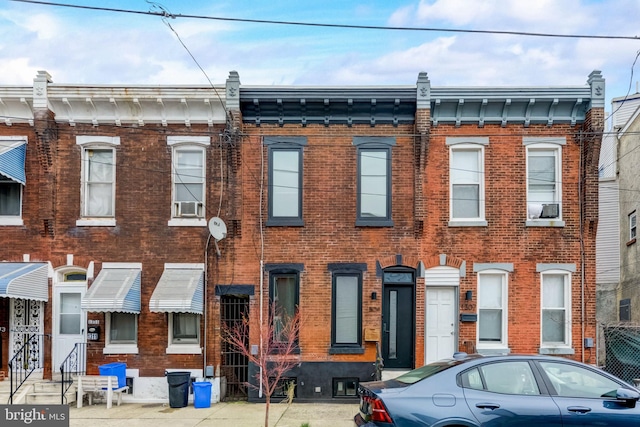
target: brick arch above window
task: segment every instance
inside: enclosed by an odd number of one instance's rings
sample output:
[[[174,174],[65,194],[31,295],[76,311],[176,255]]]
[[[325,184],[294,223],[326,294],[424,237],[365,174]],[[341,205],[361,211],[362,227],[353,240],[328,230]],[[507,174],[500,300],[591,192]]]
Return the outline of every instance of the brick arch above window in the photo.
[[[401,267],[399,266],[415,269],[418,277],[421,276],[424,270],[424,265],[418,257],[414,256],[404,256],[401,254],[394,255],[390,255],[376,260],[376,277],[382,277],[382,271],[387,268],[392,267]]]

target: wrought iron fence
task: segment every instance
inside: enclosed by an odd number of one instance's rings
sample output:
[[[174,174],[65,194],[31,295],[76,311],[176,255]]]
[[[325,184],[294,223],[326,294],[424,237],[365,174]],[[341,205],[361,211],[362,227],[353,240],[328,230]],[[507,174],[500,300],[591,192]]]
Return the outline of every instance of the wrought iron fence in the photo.
[[[74,382],[74,378],[80,375],[86,374],[86,342],[75,343],[73,348],[60,366],[61,380],[61,404],[66,404],[66,394]]]
[[[50,336],[41,334],[24,334],[16,339],[16,345],[19,346],[8,364],[10,380],[10,394],[8,402],[13,405],[13,397],[21,386],[36,369],[42,369],[43,365],[43,347],[45,338],[50,338]]]
[[[599,361],[604,370],[616,376],[633,385],[640,386],[640,325],[628,322],[623,322],[619,323],[602,325],[604,341],[604,350],[605,360]]]

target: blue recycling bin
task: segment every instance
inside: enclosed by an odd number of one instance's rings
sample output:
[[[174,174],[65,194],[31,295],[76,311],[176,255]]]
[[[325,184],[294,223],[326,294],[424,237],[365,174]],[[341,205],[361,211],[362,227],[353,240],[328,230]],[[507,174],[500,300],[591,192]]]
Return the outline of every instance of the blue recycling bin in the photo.
[[[120,362],[116,362],[98,366],[100,375],[105,376],[116,376],[118,379],[118,384],[113,388],[120,388],[126,386],[126,363]]]
[[[193,382],[192,384],[194,392],[194,408],[209,408],[211,405],[211,393],[212,383],[205,381],[200,382]]]

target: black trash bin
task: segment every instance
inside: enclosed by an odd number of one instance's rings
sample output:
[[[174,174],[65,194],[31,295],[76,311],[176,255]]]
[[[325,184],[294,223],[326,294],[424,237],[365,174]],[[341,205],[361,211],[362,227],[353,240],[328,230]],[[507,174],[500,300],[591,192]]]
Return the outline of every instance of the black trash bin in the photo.
[[[191,373],[189,372],[164,372],[167,378],[169,395],[169,403],[171,408],[180,408],[188,406],[188,400],[190,383]]]

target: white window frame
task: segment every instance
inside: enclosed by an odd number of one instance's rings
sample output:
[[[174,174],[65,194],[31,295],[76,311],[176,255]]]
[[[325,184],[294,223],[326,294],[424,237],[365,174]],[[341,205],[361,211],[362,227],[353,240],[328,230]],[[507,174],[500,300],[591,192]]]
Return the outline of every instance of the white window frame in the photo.
[[[135,343],[117,342],[111,341],[111,316],[114,314],[108,311],[105,315],[105,346],[103,350],[103,354],[138,354],[138,332],[139,314],[125,313],[134,316],[135,336]]]
[[[478,323],[476,329],[476,345],[478,350],[487,349],[505,350],[508,349],[508,294],[509,272],[496,269],[488,269],[477,273],[477,305]],[[501,341],[480,341],[480,326],[481,320],[480,311],[484,309],[499,309],[502,311],[501,316]],[[482,287],[482,278],[490,276],[500,276],[501,280],[501,290],[500,307],[483,306],[481,287]]]
[[[76,222],[76,226],[116,226],[115,214],[116,208],[115,202],[116,200],[115,195],[117,182],[116,151],[115,147],[120,145],[120,137],[98,136],[76,136],[76,144],[81,147],[81,196],[80,217]],[[111,195],[112,215],[101,217],[93,217],[86,215],[87,203],[86,199],[88,195],[87,187],[89,183],[87,178],[88,170],[87,154],[89,150],[112,150],[113,174],[113,178]]]
[[[489,142],[488,138],[482,137],[463,138],[455,137],[451,137],[446,139],[446,144],[450,147],[449,160],[449,226],[487,226],[485,214],[485,152],[484,148]],[[478,217],[454,217],[454,185],[478,185]],[[473,180],[455,179],[454,156],[456,152],[475,152],[477,155],[478,179],[474,181]]]
[[[0,226],[21,226],[25,224],[22,217],[23,213],[24,190],[24,186],[1,175],[0,176],[0,182],[13,183],[19,186],[20,191],[19,198],[19,215],[8,215],[0,216]],[[19,146],[28,142],[28,138],[25,136],[0,136],[0,141],[5,143],[2,145]]]
[[[202,354],[202,348],[200,344],[201,340],[201,327],[202,315],[191,313],[168,313],[168,343],[166,351],[167,354]],[[189,314],[198,317],[198,338],[192,341],[178,342],[174,342],[173,329],[174,316],[180,314]]]
[[[210,146],[210,137],[206,136],[167,136],[167,144],[172,148],[171,157],[171,201],[169,226],[188,226],[205,227],[207,224],[206,200],[207,186],[207,163],[206,148]],[[202,153],[202,163],[203,167],[202,174],[202,199],[198,202],[202,204],[201,210],[201,214],[194,217],[179,217],[175,215],[175,203],[177,203],[176,196],[176,182],[175,163],[176,153],[182,150],[200,150]],[[196,213],[198,210],[198,206],[196,206]]]
[[[566,138],[547,137],[525,137],[523,141],[526,149],[526,186],[527,202],[526,204],[527,226],[554,226],[561,227],[565,225],[562,219],[562,146],[566,144]],[[551,201],[536,200],[531,193],[530,182],[530,159],[538,154],[544,152],[553,154],[554,160],[555,175],[553,196]],[[544,204],[558,204],[558,216],[553,218],[545,218],[541,217],[542,210]]]
[[[571,332],[572,318],[572,314],[571,309],[572,305],[571,294],[571,273],[564,270],[547,270],[540,273],[540,337],[541,349],[571,348],[572,338]],[[564,305],[563,309],[565,314],[565,321],[564,330],[565,340],[562,342],[547,342],[543,341],[544,329],[544,316],[543,314],[546,309],[558,310],[558,307],[547,307],[544,297],[545,278],[550,276],[562,276],[563,280],[563,289]]]
[[[636,239],[637,237],[637,216],[636,211],[635,211],[630,214],[629,215],[629,240],[632,241]]]

